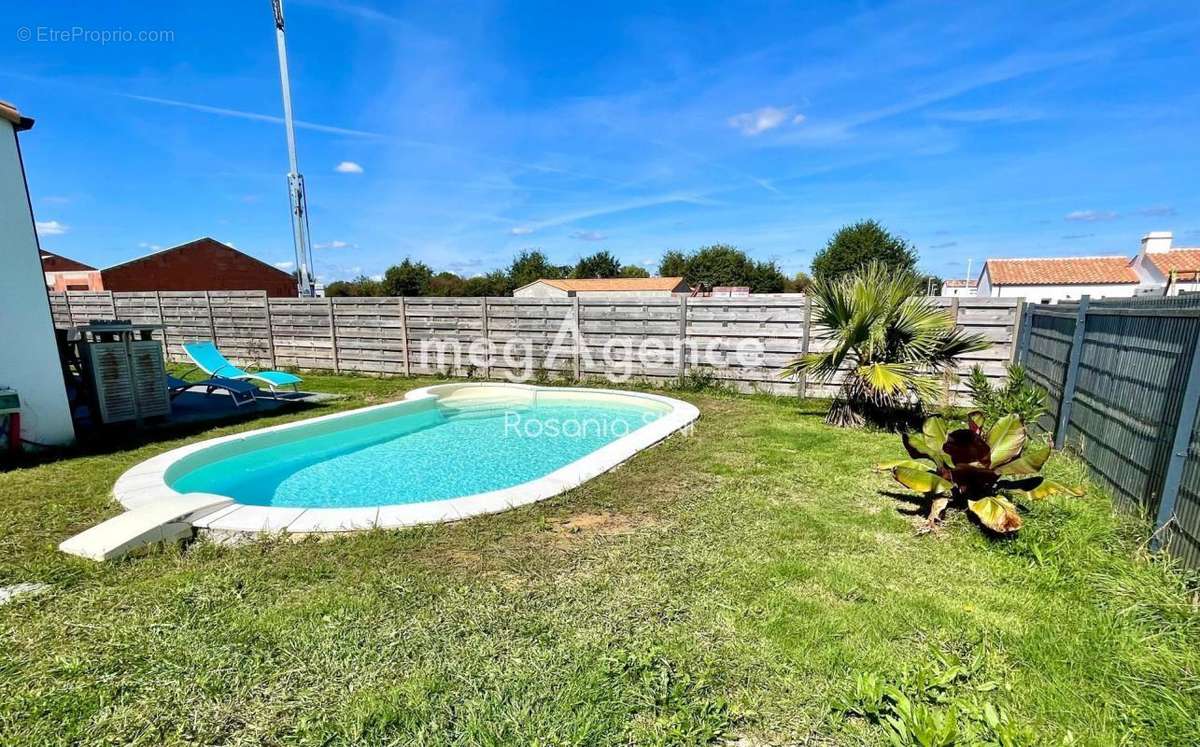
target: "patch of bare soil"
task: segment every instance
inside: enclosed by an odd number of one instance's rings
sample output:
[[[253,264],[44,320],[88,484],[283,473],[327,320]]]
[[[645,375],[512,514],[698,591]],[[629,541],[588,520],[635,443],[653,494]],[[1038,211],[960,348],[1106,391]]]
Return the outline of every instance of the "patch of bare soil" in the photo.
[[[592,535],[610,535],[627,533],[650,522],[648,516],[633,516],[625,514],[609,512],[592,513],[588,512],[581,512],[562,519],[553,520],[551,526],[552,531],[561,536],[569,538],[576,538]]]

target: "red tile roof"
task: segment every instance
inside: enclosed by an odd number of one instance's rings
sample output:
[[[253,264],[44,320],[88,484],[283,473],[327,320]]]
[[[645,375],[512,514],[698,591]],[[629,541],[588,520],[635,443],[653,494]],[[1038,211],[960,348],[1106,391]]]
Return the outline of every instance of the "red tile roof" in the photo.
[[[624,291],[673,291],[683,283],[683,277],[652,277],[648,278],[574,279],[542,279],[538,281],[565,291],[586,291],[601,292]]]
[[[1146,253],[1146,257],[1159,271],[1165,275],[1175,272],[1191,274],[1200,271],[1200,248],[1181,248],[1163,252]]]
[[[992,285],[1049,285],[1072,284],[1137,284],[1140,280],[1128,257],[1118,256],[1084,257],[1029,259],[987,259],[986,268]]]
[[[977,282],[973,280],[955,279],[948,279],[943,282],[943,287],[961,288],[972,287],[976,287]]]

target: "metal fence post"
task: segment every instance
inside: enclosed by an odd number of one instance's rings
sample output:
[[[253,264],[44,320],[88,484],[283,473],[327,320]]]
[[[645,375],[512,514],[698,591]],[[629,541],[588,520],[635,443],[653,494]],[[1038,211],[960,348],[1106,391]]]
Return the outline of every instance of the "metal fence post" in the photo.
[[[1151,548],[1157,551],[1163,547],[1164,541],[1160,533],[1174,515],[1179,493],[1182,475],[1190,446],[1192,433],[1196,423],[1197,411],[1200,406],[1200,339],[1195,339],[1187,381],[1165,476],[1151,544]]]
[[[1089,295],[1083,295],[1080,300],[1077,311],[1076,322],[1068,364],[1065,374],[1058,421],[1054,435],[1054,449],[1062,449],[1065,443],[1066,432],[1070,418],[1070,414],[1078,378],[1078,370],[1082,352],[1086,327],[1087,313],[1090,300]]]

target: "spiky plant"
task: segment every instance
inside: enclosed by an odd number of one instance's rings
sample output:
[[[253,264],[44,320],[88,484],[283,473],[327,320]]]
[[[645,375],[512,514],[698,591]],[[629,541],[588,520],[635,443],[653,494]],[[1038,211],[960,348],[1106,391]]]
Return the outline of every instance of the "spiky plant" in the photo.
[[[948,421],[938,416],[925,419],[920,433],[903,433],[901,439],[910,458],[880,465],[876,469],[890,470],[899,483],[924,495],[930,504],[925,530],[934,528],[947,507],[953,505],[969,510],[984,526],[1000,534],[1009,534],[1021,528],[1022,521],[1013,499],[1039,499],[1062,493],[1081,495],[1083,491],[1046,479],[1038,473],[1052,452],[1049,442],[1029,440],[1018,415],[1010,414],[1000,418],[985,431],[983,413],[976,411],[969,414],[966,423]]]
[[[920,293],[921,280],[914,275],[873,263],[856,273],[832,280],[815,280],[809,290],[813,299],[813,323],[824,330],[817,338],[830,343],[829,349],[796,358],[784,371],[785,377],[804,373],[822,381],[831,381],[842,371],[843,380],[825,422],[842,427],[860,427],[868,423],[888,428],[917,422],[924,404],[939,397],[941,376],[952,374],[956,356],[988,348],[990,344],[982,335],[966,333],[956,327],[953,317]]]

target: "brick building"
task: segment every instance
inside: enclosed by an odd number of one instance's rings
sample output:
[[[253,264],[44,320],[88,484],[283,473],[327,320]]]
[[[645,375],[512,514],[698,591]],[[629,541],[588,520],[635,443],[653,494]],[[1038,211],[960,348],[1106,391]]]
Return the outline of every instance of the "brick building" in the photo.
[[[42,250],[41,255],[41,262],[47,288],[52,291],[98,291],[104,289],[101,272],[96,268],[66,257]]]
[[[294,297],[298,295],[296,281],[292,275],[209,237],[205,237],[102,269],[103,289],[113,291],[193,291],[216,290],[264,290],[272,297]]]

